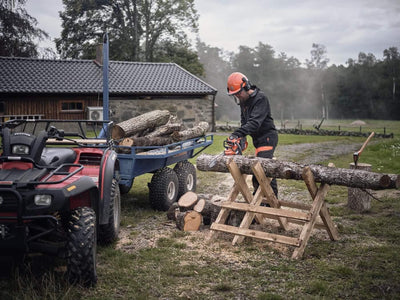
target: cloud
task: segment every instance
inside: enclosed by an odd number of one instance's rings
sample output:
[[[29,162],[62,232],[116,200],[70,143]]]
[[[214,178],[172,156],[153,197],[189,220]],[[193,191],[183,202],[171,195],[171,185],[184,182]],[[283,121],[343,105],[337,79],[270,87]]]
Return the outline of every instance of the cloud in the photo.
[[[345,1],[341,0],[333,1],[322,0],[294,1],[255,0],[245,1],[223,1],[197,0],[196,4],[200,15],[200,37],[205,43],[231,51],[237,51],[240,45],[254,47],[260,42],[271,45],[277,53],[283,52],[302,61],[310,57],[310,51],[313,43],[323,44],[327,47],[328,55],[332,63],[343,64],[350,58],[357,58],[359,52],[373,52],[379,59],[384,49],[400,42],[400,27],[399,23],[400,1],[384,0],[380,2],[374,1]]]
[[[294,56],[302,62],[310,58],[310,52],[313,43],[318,43],[326,46],[330,63],[344,64],[348,58],[357,58],[359,52],[372,53],[378,58],[382,58],[383,50],[393,46],[400,47],[400,0],[335,0],[304,0],[300,1],[286,0],[195,0],[195,5],[200,15],[199,26],[200,24],[199,36],[202,41],[211,46],[221,48],[228,51],[237,51],[239,46],[256,47],[259,42],[272,46],[276,53],[284,52],[289,56]],[[63,10],[62,0],[28,0],[27,5],[27,11],[39,21],[38,27],[48,32],[52,39],[60,36],[61,28],[61,21],[57,12]]]

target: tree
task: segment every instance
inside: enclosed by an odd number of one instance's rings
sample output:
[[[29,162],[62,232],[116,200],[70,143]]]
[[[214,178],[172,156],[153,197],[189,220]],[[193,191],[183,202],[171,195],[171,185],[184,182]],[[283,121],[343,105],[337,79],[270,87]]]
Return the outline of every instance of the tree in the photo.
[[[113,1],[105,0],[62,0],[66,10],[60,13],[63,29],[60,38],[56,40],[57,50],[63,58],[93,58],[96,46],[100,41],[100,37],[107,29],[110,43],[110,59],[130,61],[175,61],[179,58],[170,51],[172,48],[187,52],[182,56],[189,58],[193,55],[193,50],[190,50],[187,34],[188,30],[197,31],[198,14],[194,7],[194,0],[117,0]],[[179,64],[186,69],[197,74],[201,73],[201,66],[186,59],[180,59]],[[169,49],[162,49],[165,45]]]
[[[327,100],[325,96],[323,81],[323,72],[327,67],[329,60],[326,55],[327,51],[325,46],[321,44],[317,44],[313,43],[312,46],[312,50],[310,51],[311,55],[311,60],[306,60],[306,65],[312,72],[317,85],[319,87],[320,99],[320,104],[322,111],[322,118],[328,119],[329,117],[328,105]]]
[[[230,121],[236,121],[240,119],[240,108],[235,104],[234,99],[227,94],[227,77],[232,71],[231,65],[229,63],[224,57],[230,57],[230,53],[226,53],[221,49],[216,47],[212,47],[202,42],[198,39],[197,42],[197,51],[200,62],[204,67],[204,80],[218,90],[216,97],[216,101],[217,106],[215,110],[217,120]]]
[[[1,27],[0,36],[0,56],[36,57],[37,57],[41,54],[51,53],[51,49],[44,49],[40,52],[36,43],[35,44],[35,39],[43,40],[49,37],[47,33],[37,27],[38,21],[27,13],[24,7],[26,0],[0,0],[0,29]]]
[[[392,96],[393,100],[395,99],[396,95],[396,80],[399,81],[399,76],[400,76],[399,72],[400,68],[400,54],[397,48],[398,47],[390,47],[389,49],[385,49],[383,53],[384,57],[384,61],[386,66],[387,71],[392,77],[393,82],[392,85]]]

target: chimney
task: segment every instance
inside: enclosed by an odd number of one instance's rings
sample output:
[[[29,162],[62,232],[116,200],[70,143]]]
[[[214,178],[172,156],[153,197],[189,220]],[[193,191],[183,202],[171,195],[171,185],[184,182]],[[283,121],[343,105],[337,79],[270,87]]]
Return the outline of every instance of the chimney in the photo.
[[[98,44],[96,47],[96,57],[95,61],[98,65],[102,66],[103,64],[103,44]]]

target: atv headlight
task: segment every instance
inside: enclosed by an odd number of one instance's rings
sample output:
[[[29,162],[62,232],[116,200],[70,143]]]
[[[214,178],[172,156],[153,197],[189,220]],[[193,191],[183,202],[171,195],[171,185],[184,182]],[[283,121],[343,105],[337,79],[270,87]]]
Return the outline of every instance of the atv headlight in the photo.
[[[29,147],[27,145],[23,145],[19,144],[20,145],[13,145],[12,150],[12,154],[16,154],[18,155],[25,154],[29,154]]]
[[[34,203],[38,206],[49,206],[51,203],[52,199],[51,195],[35,195],[34,198]]]

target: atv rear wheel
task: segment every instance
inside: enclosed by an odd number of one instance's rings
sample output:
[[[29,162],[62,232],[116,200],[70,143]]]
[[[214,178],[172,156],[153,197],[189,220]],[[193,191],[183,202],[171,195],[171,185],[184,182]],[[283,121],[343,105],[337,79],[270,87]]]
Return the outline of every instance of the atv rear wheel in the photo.
[[[177,201],[178,191],[179,187],[179,183],[177,175],[172,169],[166,167],[157,171],[153,176],[151,181],[148,186],[149,186],[149,197],[152,208],[156,210],[167,211],[173,203]]]
[[[180,162],[175,165],[174,170],[176,172],[178,179],[179,182],[178,197],[179,198],[184,194],[189,191],[195,192],[196,190],[196,170],[193,164],[192,165],[189,161],[185,160],[185,161]]]
[[[121,212],[121,199],[119,186],[116,180],[113,178],[111,188],[111,193],[109,207],[109,220],[108,224],[104,224],[99,226],[99,242],[102,244],[109,244],[115,241],[118,237],[119,232],[120,228]]]
[[[97,281],[96,264],[96,253],[97,249],[96,236],[96,217],[93,209],[86,207],[81,207],[72,211],[67,226],[67,243],[66,247],[67,257],[67,268],[68,278],[71,283],[77,283],[86,286],[91,286],[95,285]]]

